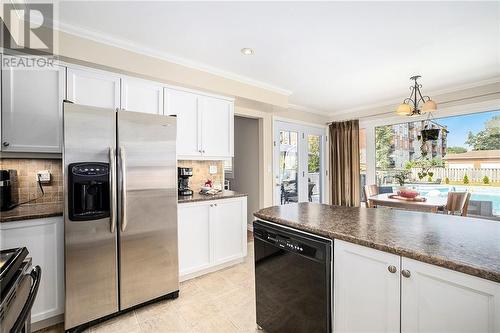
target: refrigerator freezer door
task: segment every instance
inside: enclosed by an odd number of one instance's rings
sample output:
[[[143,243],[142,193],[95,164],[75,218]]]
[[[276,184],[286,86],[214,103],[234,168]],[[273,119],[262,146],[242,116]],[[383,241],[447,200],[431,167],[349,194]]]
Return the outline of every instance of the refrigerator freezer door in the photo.
[[[95,220],[77,221],[70,220],[68,216],[68,165],[72,163],[93,162],[110,163],[110,149],[115,148],[116,134],[116,114],[114,110],[64,103],[64,166],[63,171],[64,177],[65,199],[65,287],[66,291],[65,304],[65,330],[119,311],[118,310],[117,254],[117,232],[111,224],[112,219],[108,217]],[[111,210],[116,207],[116,203],[110,202]],[[113,172],[116,169],[111,166],[109,170]],[[113,193],[111,188],[109,193]]]
[[[120,306],[122,310],[173,292],[179,290],[178,273],[177,228],[177,179],[176,156],[176,118],[125,111],[118,111],[118,169],[120,173],[118,181],[119,211],[118,215],[120,252]]]

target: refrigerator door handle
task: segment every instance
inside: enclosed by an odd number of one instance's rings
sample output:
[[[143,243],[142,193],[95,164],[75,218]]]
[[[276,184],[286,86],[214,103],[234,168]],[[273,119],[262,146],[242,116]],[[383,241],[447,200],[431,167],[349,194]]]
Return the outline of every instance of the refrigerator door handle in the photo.
[[[109,149],[109,161],[110,193],[110,232],[113,233],[115,232],[116,224],[116,173],[115,166],[116,164],[115,149],[111,147]]]
[[[121,194],[121,231],[124,232],[127,226],[127,212],[126,208],[127,204],[126,175],[126,155],[125,150],[123,146],[122,147],[121,145],[119,154],[120,154],[121,176],[122,181],[121,188],[122,193]]]

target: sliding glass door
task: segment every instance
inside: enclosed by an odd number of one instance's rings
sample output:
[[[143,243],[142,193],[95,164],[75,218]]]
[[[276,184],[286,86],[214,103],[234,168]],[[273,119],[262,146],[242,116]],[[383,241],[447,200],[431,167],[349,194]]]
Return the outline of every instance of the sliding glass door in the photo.
[[[325,131],[321,128],[312,127],[284,122],[276,121],[275,126],[274,155],[275,199],[275,204],[286,204],[296,202],[322,202],[324,177],[325,173],[324,163]]]

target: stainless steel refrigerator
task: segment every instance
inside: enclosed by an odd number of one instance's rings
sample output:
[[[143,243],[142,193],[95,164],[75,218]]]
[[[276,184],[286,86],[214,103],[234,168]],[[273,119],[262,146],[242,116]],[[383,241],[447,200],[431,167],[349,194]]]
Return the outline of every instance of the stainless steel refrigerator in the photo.
[[[65,330],[95,321],[149,301],[165,297],[177,297],[179,288],[178,273],[177,218],[176,118],[172,117],[107,109],[64,103],[64,139],[65,239]]]

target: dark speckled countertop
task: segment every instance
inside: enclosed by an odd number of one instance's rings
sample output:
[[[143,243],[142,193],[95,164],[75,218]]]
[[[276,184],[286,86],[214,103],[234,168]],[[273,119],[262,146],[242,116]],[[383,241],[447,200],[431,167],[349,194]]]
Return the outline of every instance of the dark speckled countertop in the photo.
[[[178,199],[178,203],[199,202],[197,201],[215,200],[246,196],[248,195],[246,194],[226,190],[214,195],[206,195],[200,194],[195,192],[192,196],[179,196]]]
[[[332,239],[338,239],[372,248],[443,267],[500,283],[500,222],[473,218],[381,208],[374,209],[341,207],[309,203],[299,203],[265,208],[253,214],[258,218],[326,237]]]
[[[13,209],[8,211],[4,211],[0,212],[0,223],[24,220],[42,218],[50,217],[55,216],[63,216],[63,203],[42,203],[40,204],[22,205]]]

